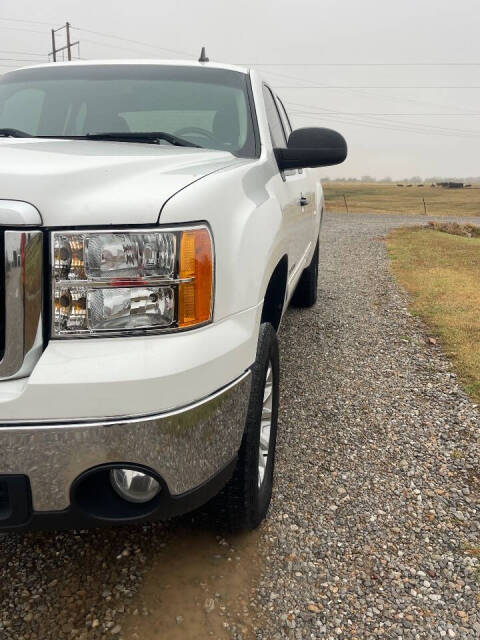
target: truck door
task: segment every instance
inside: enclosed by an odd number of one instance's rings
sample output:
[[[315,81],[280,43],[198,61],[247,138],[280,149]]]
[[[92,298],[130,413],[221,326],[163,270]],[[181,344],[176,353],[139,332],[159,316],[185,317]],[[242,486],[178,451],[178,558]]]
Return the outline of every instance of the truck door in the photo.
[[[290,293],[295,286],[305,266],[314,239],[315,194],[309,187],[309,178],[307,170],[289,170],[279,174],[280,179],[274,184],[278,185],[277,194],[282,210],[284,222],[288,239],[289,259],[288,288]],[[282,118],[282,104],[277,102],[270,88],[265,84],[263,88],[266,111],[273,148],[284,148],[287,144],[287,138],[292,130],[284,109]]]

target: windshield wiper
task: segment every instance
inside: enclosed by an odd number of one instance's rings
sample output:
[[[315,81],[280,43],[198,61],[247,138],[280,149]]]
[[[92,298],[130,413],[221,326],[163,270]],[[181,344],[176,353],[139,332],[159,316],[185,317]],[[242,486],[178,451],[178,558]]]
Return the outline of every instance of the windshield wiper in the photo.
[[[87,133],[84,138],[95,140],[106,140],[132,142],[136,142],[159,143],[160,140],[164,140],[175,146],[179,146],[201,148],[201,146],[179,137],[165,132],[106,132],[102,133]]]
[[[0,128],[0,137],[10,137],[19,138],[32,137],[32,135],[30,134],[17,129],[11,128]]]

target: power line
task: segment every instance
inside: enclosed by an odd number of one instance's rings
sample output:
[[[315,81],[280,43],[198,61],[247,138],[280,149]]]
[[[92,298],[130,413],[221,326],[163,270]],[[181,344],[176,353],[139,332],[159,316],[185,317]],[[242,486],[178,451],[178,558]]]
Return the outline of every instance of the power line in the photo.
[[[189,57],[195,56],[193,53],[162,47],[153,44],[135,40],[116,35],[75,26],[71,25],[71,29],[103,37],[138,45],[145,48],[151,48],[157,51],[162,51],[177,55],[185,55]],[[26,23],[27,24],[38,24],[50,26],[49,23],[45,22],[30,20],[25,20],[4,18],[0,18],[1,21]],[[20,30],[44,35],[44,32],[27,29],[20,27],[2,27],[3,29]],[[106,46],[114,47],[113,44],[102,43]],[[95,44],[103,44],[98,42]]]
[[[444,109],[451,108],[450,106],[438,104],[433,102],[409,98],[403,97],[402,98],[387,96],[383,94],[374,93],[365,91],[356,87],[350,88],[346,87],[340,90],[347,94],[357,96],[383,101],[397,103],[402,102],[406,102],[414,104],[418,104]],[[267,74],[299,82],[307,83],[311,85],[315,83],[305,78],[301,78],[274,71],[266,71]],[[460,112],[464,112],[464,110],[460,110]]]
[[[447,106],[425,101],[415,100],[411,98],[402,97],[402,98],[386,96],[385,94],[376,94],[363,91],[364,87],[354,86],[335,86],[335,88],[351,95],[359,96],[383,101],[399,103],[400,102],[406,102],[434,106],[438,108],[448,108]],[[313,87],[321,89],[332,86],[333,85],[319,85],[312,81],[305,78],[300,78],[275,71],[271,71],[265,70],[264,73],[278,77],[305,83],[309,85],[307,88]],[[384,86],[378,86],[378,89],[388,88]],[[468,113],[462,110],[457,114]],[[294,88],[300,88],[297,84]],[[467,88],[477,88],[472,86]],[[401,89],[404,87],[399,87],[397,88]],[[360,65],[360,63],[354,63]]]
[[[476,66],[480,66],[480,62],[416,62],[394,63],[381,63],[377,62],[373,63],[328,63],[324,62],[320,63],[299,62],[297,63],[234,63],[244,66],[254,66],[295,67],[299,66],[308,67],[443,67],[448,66],[457,67],[466,66],[464,67]]]
[[[127,51],[138,53],[145,55],[146,54],[145,50],[141,50],[137,48],[133,47],[126,47],[119,44],[115,44],[111,43],[103,42],[89,38],[82,37],[82,42],[93,44],[97,46],[116,49],[116,50]],[[151,50],[147,54],[152,55]]]
[[[459,89],[480,89],[480,86],[469,85],[467,86],[431,86],[413,85],[409,86],[385,85],[363,86],[348,85],[326,85],[292,86],[281,86],[277,85],[275,89],[409,89],[450,89],[454,90]]]
[[[428,128],[417,124],[406,125],[387,120],[377,120],[357,118],[348,118],[335,116],[330,114],[314,112],[304,112],[298,110],[294,111],[295,115],[316,120],[320,118],[330,120],[334,122],[341,123],[367,126],[375,128],[391,130],[397,132],[401,132],[416,133],[428,135],[441,135],[446,137],[465,138],[469,139],[479,137],[480,131],[471,131],[443,128]]]
[[[445,127],[438,125],[432,125],[421,123],[404,122],[373,116],[345,116],[336,114],[324,109],[316,107],[310,107],[296,103],[286,103],[293,106],[297,111],[301,110],[305,113],[313,115],[317,115],[333,117],[343,117],[381,124],[392,124],[405,129],[413,128],[417,129],[421,129],[425,131],[437,131],[451,133],[457,133],[469,135],[476,135],[480,133],[480,130],[465,129],[461,129],[453,127]]]
[[[72,26],[72,28],[82,32],[113,39],[141,46],[142,47],[152,48],[158,51],[163,51],[177,55],[185,55],[189,57],[195,56],[194,54],[183,51],[161,47],[148,43],[131,39],[126,38],[116,35],[92,30],[79,27]]]
[[[4,64],[0,64],[0,68],[8,68],[17,69],[21,68],[22,65],[14,64],[6,64],[2,63]],[[24,66],[31,66],[28,64]]]
[[[49,26],[49,23],[35,20],[18,19],[8,18],[0,18],[0,21],[15,22],[25,23],[32,24],[46,25]]]
[[[343,66],[347,67],[352,66],[427,66],[480,66],[480,62],[450,62],[397,62],[393,63],[365,62],[367,63],[356,62],[352,63],[346,62],[341,63],[337,62],[323,62],[319,63],[315,62],[300,62],[294,63],[290,62],[286,63],[278,62],[236,63],[245,66]],[[171,49],[159,48],[158,46],[143,42],[129,39],[119,36],[72,26],[72,27],[85,32],[106,37],[125,41],[140,45],[190,56],[195,54]],[[7,18],[0,18],[1,21],[43,25],[50,26],[50,23],[42,21],[34,20]]]
[[[347,112],[331,110],[326,110],[325,113],[329,113],[333,115],[358,116],[383,116],[406,117],[412,116],[415,117],[444,117],[442,116],[451,117],[476,117],[480,116],[480,113],[468,113],[464,112],[460,113],[401,113],[393,112],[389,113],[375,112]]]
[[[392,120],[386,120],[376,115],[372,116],[351,115],[346,114],[350,119],[355,118],[368,122],[372,122],[378,124],[393,124],[406,130],[410,128],[421,129],[424,131],[437,131],[451,133],[457,133],[469,135],[478,135],[480,131],[445,127],[437,125],[430,125],[422,123],[409,123],[399,122]],[[317,115],[335,117],[345,117],[345,114],[339,114],[327,109],[315,106],[291,102],[285,103],[291,105],[294,109],[307,111],[313,115]]]
[[[29,29],[22,27],[9,27],[11,26],[6,27],[2,26],[2,30],[10,30],[26,32],[31,33],[39,34],[43,36],[45,36],[46,35],[44,31]]]
[[[427,131],[419,129],[409,128],[402,128],[388,125],[388,124],[383,125],[370,122],[363,122],[359,120],[351,120],[335,118],[326,114],[309,114],[299,112],[295,112],[296,116],[308,119],[314,119],[318,121],[319,115],[321,115],[323,119],[330,120],[336,123],[340,123],[344,124],[364,127],[378,129],[393,131],[399,133],[405,133],[405,132],[422,135],[443,137],[460,138],[464,139],[465,138],[471,139],[473,137],[478,137],[478,135],[472,136],[470,133],[468,136],[459,134],[452,134],[439,131]]]
[[[5,54],[27,55],[38,57],[46,57],[45,54],[36,53],[32,52],[18,51],[4,50],[0,50],[0,53]]]
[[[41,62],[37,59],[31,58],[30,59],[26,58],[1,58],[0,56],[0,60],[3,61],[7,61],[26,62]]]

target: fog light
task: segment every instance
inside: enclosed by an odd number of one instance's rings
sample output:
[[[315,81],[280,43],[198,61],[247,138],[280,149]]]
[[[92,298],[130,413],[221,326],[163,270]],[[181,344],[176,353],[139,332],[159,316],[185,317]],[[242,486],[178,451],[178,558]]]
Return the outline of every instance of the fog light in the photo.
[[[153,499],[159,493],[161,488],[159,483],[156,479],[149,475],[132,469],[123,469],[119,468],[110,470],[110,478],[113,489],[124,499],[133,503],[145,503]]]

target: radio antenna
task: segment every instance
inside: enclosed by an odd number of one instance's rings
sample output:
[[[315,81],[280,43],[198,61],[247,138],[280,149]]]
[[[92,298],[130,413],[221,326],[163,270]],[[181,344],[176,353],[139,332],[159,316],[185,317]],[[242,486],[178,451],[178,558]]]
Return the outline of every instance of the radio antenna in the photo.
[[[207,48],[203,47],[202,48],[200,56],[201,57],[197,60],[201,63],[205,63],[209,62],[209,58],[206,55],[206,49]]]

